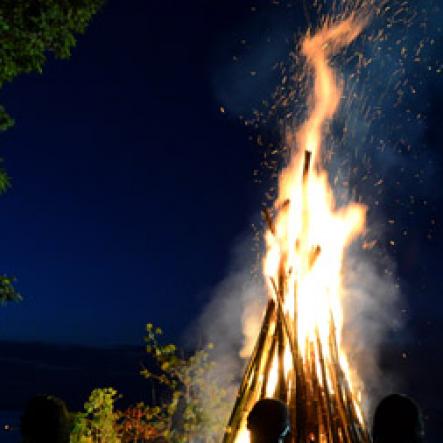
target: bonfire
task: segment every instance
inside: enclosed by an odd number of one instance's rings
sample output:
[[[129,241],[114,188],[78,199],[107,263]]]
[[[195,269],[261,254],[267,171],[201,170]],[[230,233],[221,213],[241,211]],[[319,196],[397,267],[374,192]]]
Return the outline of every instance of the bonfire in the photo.
[[[365,20],[353,14],[345,20],[335,23],[326,23],[316,34],[305,36],[300,48],[313,75],[313,91],[309,99],[309,110],[307,118],[299,128],[287,130],[285,143],[290,146],[292,154],[287,166],[280,174],[278,196],[272,209],[264,213],[267,224],[265,236],[266,246],[263,269],[268,288],[269,299],[258,338],[245,372],[223,441],[227,443],[242,443],[250,441],[245,419],[256,400],[267,397],[278,398],[288,404],[291,420],[291,442],[365,442],[369,441],[360,404],[359,391],[342,344],[343,306],[342,268],[345,250],[364,230],[366,208],[354,202],[338,208],[327,172],[322,163],[322,146],[327,125],[334,115],[340,102],[342,87],[331,66],[330,57],[358,37],[365,25]]]

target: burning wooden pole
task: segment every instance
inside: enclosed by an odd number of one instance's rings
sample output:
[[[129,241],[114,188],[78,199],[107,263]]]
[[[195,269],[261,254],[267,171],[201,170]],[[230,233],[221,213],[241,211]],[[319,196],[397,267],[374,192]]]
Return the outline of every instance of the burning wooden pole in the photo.
[[[309,100],[307,118],[295,133],[288,131],[288,142],[296,141],[293,154],[279,177],[279,192],[273,211],[265,210],[263,215],[267,226],[265,235],[266,249],[263,268],[271,299],[268,305],[254,351],[245,372],[235,404],[223,439],[223,443],[247,443],[246,418],[254,403],[264,397],[278,398],[289,406],[292,433],[290,443],[368,443],[369,441],[350,375],[345,354],[340,345],[340,329],[342,324],[341,275],[344,250],[364,230],[365,208],[354,203],[338,209],[327,175],[321,163],[321,148],[326,122],[334,116],[342,95],[341,87],[328,61],[336,51],[352,42],[363,29],[365,22],[354,13],[348,19],[335,23],[326,19],[324,26],[315,34],[306,36],[300,46],[314,77],[313,92]]]
[[[248,405],[251,395],[256,389],[259,379],[260,365],[265,345],[271,334],[269,329],[271,324],[275,321],[275,305],[274,300],[270,299],[267,306],[260,333],[242,380],[241,384],[229,421],[223,441],[224,443],[233,442],[230,436],[235,436],[239,431],[244,414],[245,409]]]
[[[280,266],[278,283],[271,278],[270,283],[273,289],[274,298],[269,300],[258,339],[245,372],[223,441],[225,443],[238,443],[243,441],[239,436],[241,428],[245,426],[246,414],[257,400],[267,397],[275,397],[287,403],[290,411],[291,429],[291,443],[367,443],[369,439],[363,423],[356,413],[354,399],[349,388],[349,384],[340,365],[334,318],[331,312],[329,320],[329,343],[326,350],[320,338],[320,331],[316,329],[314,341],[307,340],[304,351],[300,348],[298,338],[298,301],[296,284],[294,288],[294,314],[290,317],[285,309],[285,293],[287,288],[289,277],[283,266]],[[317,245],[311,249],[307,262],[310,270],[321,255],[321,247]],[[304,187],[308,180],[311,156],[307,151],[304,160],[302,181]],[[264,219],[275,234],[273,219],[268,211]],[[326,352],[328,356],[328,362],[324,357]]]

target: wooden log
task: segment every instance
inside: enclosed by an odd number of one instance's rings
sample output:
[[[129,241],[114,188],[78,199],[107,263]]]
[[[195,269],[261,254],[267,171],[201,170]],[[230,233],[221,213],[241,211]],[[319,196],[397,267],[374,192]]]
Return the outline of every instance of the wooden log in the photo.
[[[308,354],[309,356],[308,362],[309,374],[309,379],[311,380],[312,400],[312,420],[314,424],[313,429],[309,431],[312,432],[316,442],[320,441],[321,424],[324,417],[326,413],[322,408],[322,402],[320,398],[320,389],[316,372],[316,362],[315,351],[313,343],[309,342]]]
[[[331,359],[335,367],[335,373],[337,377],[340,388],[340,397],[347,420],[350,437],[354,442],[369,442],[369,435],[365,423],[362,423],[355,409],[353,398],[349,383],[340,364],[338,348],[337,344],[335,322],[331,312],[330,325],[330,338],[329,336],[330,345]]]
[[[293,359],[294,368],[296,365],[296,356],[297,358],[296,350],[296,346],[295,341],[292,336],[290,327],[289,327],[286,316],[284,312],[283,305],[283,301],[281,295],[273,278],[270,276],[270,281],[276,297],[278,314],[283,324],[284,329],[287,337]]]
[[[291,330],[288,324],[283,308],[283,301],[279,290],[272,276],[270,279],[271,285],[274,291],[277,302],[277,310],[280,315],[280,318],[283,323],[284,329],[287,337],[291,352],[293,361],[293,366],[295,369],[295,374],[294,378],[295,384],[295,406],[292,415],[295,419],[291,424],[292,429],[295,429],[295,434],[291,438],[299,443],[306,443],[303,439],[303,419],[302,419],[304,407],[302,397],[303,389],[303,379],[301,376],[301,366],[300,364],[301,358],[298,353],[296,341],[291,333]]]
[[[269,328],[273,318],[275,322],[275,303],[273,300],[269,300],[267,308],[260,333],[254,350],[248,365],[245,371],[239,391],[224,435],[223,442],[225,443],[229,443],[233,441],[241,423],[244,406],[248,399],[247,391],[253,390],[258,380],[258,375],[260,368],[261,359],[263,355],[262,351],[269,333]]]
[[[261,353],[257,361],[257,365],[254,370],[252,374],[252,378],[250,381],[242,396],[238,398],[238,402],[235,409],[233,410],[232,417],[225,433],[224,439],[223,441],[229,442],[233,442],[236,436],[240,429],[242,422],[247,411],[248,406],[253,398],[259,380],[259,376],[262,365],[262,362],[266,354]]]
[[[313,154],[309,151],[305,150],[304,154],[303,173],[303,184],[307,178],[309,171],[312,155]]]
[[[297,431],[297,441],[305,443],[307,440],[307,432],[306,419],[307,415],[306,406],[309,393],[309,387],[307,382],[308,378],[309,368],[304,365],[303,357],[300,352],[300,347],[299,351],[296,357],[296,409]],[[306,341],[305,348],[309,345]]]
[[[329,434],[328,429],[328,423],[327,419],[328,415],[327,410],[326,398],[323,393],[323,389],[320,385],[317,373],[317,357],[314,344],[311,342],[311,358],[310,363],[311,371],[311,375],[314,381],[314,393],[318,402],[319,415],[318,425],[317,423],[319,437],[320,439],[320,434],[325,434],[327,437]]]
[[[290,332],[283,306],[286,286],[287,281],[285,272],[283,256],[280,262],[279,273],[278,302],[279,300],[280,309],[278,309],[277,320],[277,326],[278,352],[278,396],[280,400],[286,402],[287,398],[285,377],[284,372],[284,353],[285,349],[284,330],[284,326],[285,322],[287,326],[287,336]],[[287,338],[289,342],[289,335]]]
[[[267,385],[269,380],[269,375],[275,355],[277,345],[278,341],[276,334],[271,337],[271,344],[268,353],[266,354],[266,358],[264,366],[263,376],[263,380],[261,389],[260,398],[265,398],[266,396]],[[278,327],[278,325],[275,326]]]
[[[275,303],[273,299],[269,299],[259,335],[258,337],[252,354],[243,376],[241,385],[239,391],[239,395],[242,394],[251,374],[252,371],[261,352],[267,337],[270,324],[271,324],[271,319],[275,312]]]
[[[342,424],[343,440],[350,443],[350,442],[355,441],[355,436],[351,435],[350,425],[349,422],[350,418],[347,412],[346,405],[343,396],[343,385],[344,381],[343,372],[339,360],[338,348],[337,346],[335,325],[333,317],[331,312],[330,319],[329,346],[330,360],[329,368],[334,391],[335,393],[337,412],[340,418]]]
[[[337,366],[335,362],[330,364],[330,369],[331,379],[333,387],[335,400],[336,400],[336,407],[339,418],[342,424],[343,436],[343,441],[350,443],[353,441],[350,434],[349,425],[349,418],[346,412],[346,407],[342,397],[342,387],[339,381],[339,377],[337,373]]]
[[[355,442],[356,436],[351,427],[352,422],[354,417],[350,413],[348,406],[348,399],[351,395],[350,389],[346,389],[348,382],[340,363],[336,335],[335,323],[331,312],[330,321],[329,343],[331,359],[334,368],[333,372],[337,379],[337,395],[340,399],[340,401],[343,405],[343,411],[346,417],[346,422],[349,430],[351,434],[351,440]]]
[[[322,347],[318,328],[316,332],[317,345],[317,349],[319,362],[322,375],[322,384],[323,392],[325,397],[326,405],[328,433],[330,437],[330,442],[338,443],[337,438],[331,402],[331,394],[328,385],[328,380]]]
[[[266,224],[273,235],[275,235],[275,226],[274,221],[272,217],[268,208],[264,208],[262,211],[262,216]]]
[[[278,384],[277,388],[278,398],[282,401],[286,403],[288,395],[287,394],[287,386],[285,376],[284,364],[285,344],[284,333],[283,320],[280,320],[278,315],[277,324],[277,339],[278,345],[277,349],[278,355]]]
[[[291,370],[288,384],[290,388],[288,396],[288,404],[290,420],[291,425],[290,438],[290,443],[296,443],[296,410],[295,406],[296,398],[296,387],[295,374],[294,370]]]
[[[300,348],[298,342],[299,338],[298,323],[298,290],[297,282],[294,283],[294,313],[293,326],[294,334],[293,339],[294,343],[295,363],[294,362],[296,377],[296,409],[297,431],[297,443],[305,443],[307,438],[306,419],[307,412],[305,406],[307,399],[307,393],[306,376],[303,361],[303,357],[300,352]]]
[[[317,245],[311,249],[309,256],[308,265],[309,263],[309,269],[311,269],[313,267],[317,260],[320,255],[321,251],[321,250],[320,246]]]

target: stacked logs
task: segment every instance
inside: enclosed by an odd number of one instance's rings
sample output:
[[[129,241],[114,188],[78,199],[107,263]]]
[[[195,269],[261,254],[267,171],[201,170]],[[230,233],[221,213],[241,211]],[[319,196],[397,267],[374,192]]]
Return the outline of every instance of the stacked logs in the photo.
[[[334,319],[331,312],[328,349],[323,349],[318,329],[314,340],[307,340],[302,354],[297,342],[297,311],[291,316],[284,311],[283,304],[288,277],[282,266],[277,281],[270,280],[274,295],[268,302],[260,332],[254,349],[246,368],[222,443],[239,443],[240,435],[245,432],[247,414],[257,400],[269,396],[268,387],[272,370],[277,370],[277,380],[272,396],[281,400],[287,404],[290,412],[291,432],[289,439],[290,443],[369,443],[369,437],[348,381],[340,364]],[[311,156],[309,152],[305,152],[303,175],[304,183],[309,172]],[[286,347],[290,349],[291,365],[289,369],[285,368],[284,355]],[[264,218],[272,233],[273,221],[270,213],[265,213]],[[321,252],[318,246],[312,250],[312,263]],[[295,287],[294,293],[297,298],[297,292]]]

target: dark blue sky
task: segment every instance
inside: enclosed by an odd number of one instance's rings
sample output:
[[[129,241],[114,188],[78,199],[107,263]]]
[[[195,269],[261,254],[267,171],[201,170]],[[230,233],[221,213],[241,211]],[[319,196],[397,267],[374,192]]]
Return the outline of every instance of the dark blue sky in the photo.
[[[154,321],[176,336],[194,319],[209,296],[210,290],[224,275],[232,242],[247,229],[260,197],[253,183],[252,170],[258,161],[255,150],[236,116],[222,115],[219,110],[221,104],[215,93],[214,71],[232,60],[224,56],[220,40],[226,39],[236,45],[237,39],[230,30],[231,24],[242,20],[245,10],[223,2],[197,2],[191,9],[180,2],[110,1],[81,38],[69,62],[49,60],[43,75],[24,76],[5,88],[1,99],[17,122],[15,128],[1,137],[2,153],[13,182],[13,189],[1,198],[0,216],[1,246],[0,270],[18,276],[18,286],[25,298],[24,303],[1,310],[0,335],[7,339],[61,341],[103,344],[119,342],[141,342],[146,321]]]
[[[257,214],[264,190],[253,182],[253,171],[259,164],[261,156],[238,117],[252,109],[271,93],[275,76],[271,68],[276,61],[287,58],[293,33],[302,30],[304,17],[300,9],[280,7],[264,0],[251,9],[252,3],[231,0],[182,2],[170,0],[159,2],[110,0],[78,43],[69,62],[50,59],[43,74],[23,76],[4,88],[1,101],[16,119],[16,127],[1,136],[1,152],[13,181],[13,188],[0,199],[1,271],[17,276],[24,302],[1,310],[0,334],[4,339],[99,344],[140,343],[146,322],[153,321],[177,337],[197,318],[215,286],[226,275],[233,247],[239,238],[251,232],[250,223]],[[441,260],[438,224],[430,226],[430,219],[437,219],[442,210],[441,195],[432,187],[438,182],[442,161],[439,151],[441,81],[426,90],[423,102],[430,103],[428,125],[419,142],[428,147],[419,154],[424,165],[428,154],[433,162],[424,185],[409,177],[402,179],[401,198],[419,194],[421,200],[430,197],[428,207],[420,204],[411,218],[406,208],[395,214],[411,235],[392,252],[406,294],[422,294],[410,298],[418,329],[426,328],[428,318],[437,323],[442,306],[437,297],[441,284],[437,274]],[[383,198],[386,219],[398,210],[395,191],[388,188]],[[385,173],[394,180],[401,173],[395,167]],[[388,228],[400,236],[398,225]],[[432,241],[426,238],[432,229]]]
[[[266,1],[254,12],[248,2],[227,1],[159,2],[110,0],[78,43],[69,62],[49,59],[43,75],[25,75],[3,89],[2,102],[17,121],[15,128],[1,136],[1,151],[14,186],[1,200],[0,215],[1,248],[0,271],[15,275],[26,301],[1,311],[0,336],[9,339],[105,344],[140,342],[147,321],[154,321],[176,337],[197,317],[214,287],[224,277],[233,245],[238,237],[249,234],[251,221],[257,215],[263,192],[253,181],[253,172],[261,158],[239,118],[240,112],[250,113],[253,107],[271,93],[276,74],[271,69],[273,63],[287,56],[292,28],[299,20],[295,8],[290,21],[286,12]],[[266,51],[255,51],[242,40],[251,36],[260,44],[266,43]],[[239,62],[233,62],[233,55],[241,56]],[[257,77],[249,73],[258,69]],[[223,104],[227,113],[219,112]]]

